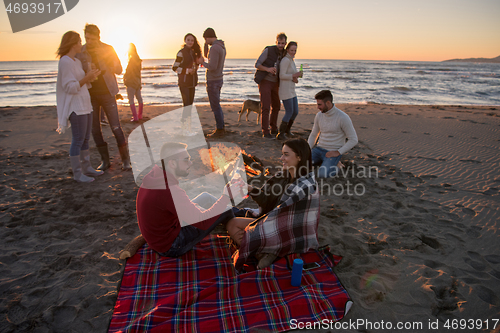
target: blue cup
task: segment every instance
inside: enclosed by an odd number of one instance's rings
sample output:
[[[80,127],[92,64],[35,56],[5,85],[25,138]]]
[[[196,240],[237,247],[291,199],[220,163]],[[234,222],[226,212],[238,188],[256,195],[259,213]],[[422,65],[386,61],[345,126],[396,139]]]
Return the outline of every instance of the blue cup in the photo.
[[[291,281],[291,285],[297,287],[301,285],[302,274],[303,266],[303,260],[301,259],[295,259],[293,263],[292,274]]]

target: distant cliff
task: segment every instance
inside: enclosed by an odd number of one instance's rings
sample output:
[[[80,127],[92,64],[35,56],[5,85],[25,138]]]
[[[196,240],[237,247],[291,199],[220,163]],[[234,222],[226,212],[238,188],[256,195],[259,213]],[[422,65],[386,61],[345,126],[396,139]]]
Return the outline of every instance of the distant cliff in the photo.
[[[456,59],[446,60],[443,62],[465,62],[484,63],[500,63],[500,56],[499,56],[495,58],[474,58],[460,59]]]

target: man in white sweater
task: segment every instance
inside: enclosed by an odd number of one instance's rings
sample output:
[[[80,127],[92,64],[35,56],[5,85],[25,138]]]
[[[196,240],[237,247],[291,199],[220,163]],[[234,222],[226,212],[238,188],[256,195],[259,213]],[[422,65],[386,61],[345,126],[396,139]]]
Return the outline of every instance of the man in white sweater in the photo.
[[[348,115],[334,106],[332,93],[328,90],[322,90],[314,96],[317,101],[317,106],[320,111],[316,115],[313,127],[308,139],[308,143],[312,150],[312,157],[313,165],[320,166],[318,170],[318,178],[323,178],[334,177],[337,173],[338,169],[337,165],[341,159],[342,155],[354,147],[358,142],[357,135],[350,118]]]

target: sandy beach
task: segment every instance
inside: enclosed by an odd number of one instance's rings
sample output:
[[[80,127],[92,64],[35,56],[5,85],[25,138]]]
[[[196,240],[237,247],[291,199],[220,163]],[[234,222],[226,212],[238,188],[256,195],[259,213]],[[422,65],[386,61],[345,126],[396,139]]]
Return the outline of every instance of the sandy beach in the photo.
[[[415,332],[457,331],[450,326],[456,322],[460,332],[473,331],[500,332],[500,284],[500,111],[497,106],[415,106],[372,104],[336,104],[338,108],[348,113],[358,134],[359,144],[342,158],[345,168],[338,177],[323,181],[319,230],[320,245],[330,244],[333,253],[344,257],[335,271],[355,303],[343,321],[364,321],[364,325],[341,330],[345,332],[402,331]],[[71,133],[60,135],[55,132],[57,121],[55,106],[0,108],[0,162],[3,175],[1,182],[0,237],[4,245],[0,260],[0,332],[105,332],[111,318],[125,262],[119,259],[119,253],[127,243],[139,234],[135,212],[136,185],[131,171],[122,171],[116,142],[108,126],[103,131],[110,148],[112,167],[92,183],[78,183],[73,180],[68,155]],[[260,125],[255,124],[256,114],[249,114],[250,121],[237,122],[240,105],[223,105],[228,135],[222,141],[237,143],[246,152],[259,158],[268,166],[279,166],[281,142],[261,138]],[[300,112],[292,131],[307,140],[317,110],[315,105],[300,105]],[[208,105],[197,106],[204,132],[210,132],[216,124]],[[126,136],[139,125],[130,121],[129,107],[120,107],[120,115]],[[179,106],[145,106],[145,121]],[[95,145],[91,140],[91,161],[97,167],[99,158]],[[395,329],[398,322],[413,329]],[[242,206],[256,206],[246,200]],[[464,319],[467,328],[459,329]]]

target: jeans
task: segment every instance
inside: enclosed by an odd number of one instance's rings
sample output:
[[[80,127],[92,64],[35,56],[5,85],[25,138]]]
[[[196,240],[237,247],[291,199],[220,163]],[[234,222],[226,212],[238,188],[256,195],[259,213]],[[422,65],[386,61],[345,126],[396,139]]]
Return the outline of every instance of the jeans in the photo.
[[[277,121],[280,109],[279,88],[278,82],[273,82],[263,79],[259,85],[259,91],[261,104],[262,122],[262,134],[268,134],[271,127],[271,131],[277,131]],[[269,115],[271,108],[272,109],[270,117]]]
[[[117,106],[115,97],[108,94],[102,95],[91,95],[91,101],[94,112],[92,127],[92,135],[97,147],[105,146],[106,144],[103,137],[100,121],[101,106],[107,117],[110,126],[119,147],[126,146],[126,141],[125,136],[121,127],[119,119]]]
[[[74,111],[70,115],[69,120],[71,124],[72,136],[72,140],[70,148],[70,156],[79,156],[81,150],[89,150],[89,142],[92,126],[92,113],[81,115],[77,115]]]
[[[233,208],[222,213],[212,225],[206,230],[199,229],[191,225],[186,226],[182,227],[179,234],[172,244],[171,248],[167,252],[159,253],[161,256],[172,257],[178,257],[184,254],[189,251],[198,243],[210,233],[218,225],[222,223],[226,223],[235,217],[235,211],[239,209]]]
[[[299,109],[298,104],[298,100],[296,96],[295,97],[285,100],[283,100],[283,104],[285,109],[285,114],[282,120],[283,122],[287,122],[287,124],[290,120],[292,121],[295,119],[298,114]]]
[[[320,166],[317,173],[317,178],[324,178],[333,177],[337,174],[338,170],[337,165],[341,158],[342,154],[336,157],[332,157],[328,158],[324,155],[329,151],[325,149],[317,146],[312,149],[312,161],[313,165]]]
[[[127,93],[130,106],[131,105],[135,105],[135,102],[134,97],[136,97],[139,104],[142,104],[143,102],[141,91],[141,89],[137,90],[131,87],[127,87]]]
[[[223,85],[223,79],[220,80],[207,80],[206,86],[207,88],[207,92],[211,108],[214,114],[216,122],[216,129],[224,129],[224,117],[222,109],[220,103],[220,99],[221,89]]]

